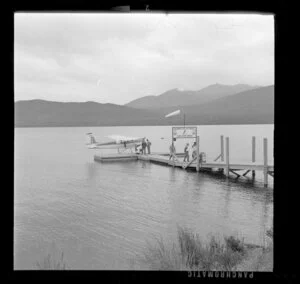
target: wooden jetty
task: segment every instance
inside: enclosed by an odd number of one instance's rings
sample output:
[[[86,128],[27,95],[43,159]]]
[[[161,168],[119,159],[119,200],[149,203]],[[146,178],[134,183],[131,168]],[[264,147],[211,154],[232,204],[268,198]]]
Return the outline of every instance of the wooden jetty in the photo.
[[[242,163],[244,164],[235,163],[227,165],[226,163],[216,162],[211,161],[213,162],[209,162],[201,163],[199,166],[199,171],[202,169],[226,169],[226,171],[229,167],[229,172],[232,172],[237,175],[234,171],[245,170],[249,170],[249,171],[253,170],[262,171],[264,170],[264,165],[260,165],[249,163]],[[138,155],[138,160],[142,160],[147,161],[159,163],[171,166],[179,167],[183,168],[196,169],[197,167],[197,162],[195,161],[188,163],[181,161],[178,160],[174,162],[168,156],[164,155],[159,155],[152,154],[148,155]],[[274,167],[269,165],[267,166],[267,170],[268,172],[272,172],[274,171]],[[184,166],[187,165],[187,167]]]
[[[231,173],[238,177],[246,176],[248,173],[252,172],[252,176],[255,177],[255,171],[262,171],[264,175],[264,186],[268,186],[268,175],[274,177],[274,166],[268,164],[267,145],[267,138],[264,138],[263,143],[263,164],[259,164],[255,162],[255,137],[252,138],[252,161],[247,163],[236,163],[230,161],[229,144],[229,137],[226,137],[225,154],[224,156],[224,138],[225,137],[221,136],[221,154],[217,158],[212,161],[207,161],[203,162],[200,158],[199,147],[197,153],[197,157],[193,160],[188,163],[179,160],[179,154],[177,159],[170,158],[169,154],[166,153],[145,155],[138,155],[138,160],[142,160],[166,165],[175,167],[179,167],[183,169],[194,169],[197,171],[211,171],[215,169],[219,172],[223,172],[228,178]],[[199,145],[199,137],[197,137],[197,145]],[[241,174],[237,173],[239,171],[245,171]],[[220,159],[220,162],[216,161]]]
[[[229,137],[226,137],[225,144],[225,154],[224,151],[224,137],[223,134],[220,138],[221,152],[213,161],[209,161],[203,160],[199,149],[200,139],[198,135],[196,140],[197,148],[197,153],[195,158],[189,162],[183,162],[184,153],[180,153],[175,156],[170,157],[169,153],[156,153],[145,155],[132,153],[130,154],[118,154],[101,156],[97,155],[93,156],[95,161],[108,162],[118,161],[139,160],[152,162],[174,167],[179,167],[185,170],[188,169],[195,169],[197,172],[202,171],[211,171],[215,170],[225,174],[228,178],[231,173],[238,177],[244,177],[251,172],[253,178],[256,171],[262,171],[264,178],[264,186],[268,186],[268,175],[274,177],[274,166],[268,164],[268,143],[267,138],[263,138],[263,163],[261,164],[256,163],[256,155],[255,151],[256,147],[256,141],[255,137],[252,137],[252,161],[244,163],[235,163],[230,160],[229,143]],[[237,173],[239,171],[245,171],[241,174]]]

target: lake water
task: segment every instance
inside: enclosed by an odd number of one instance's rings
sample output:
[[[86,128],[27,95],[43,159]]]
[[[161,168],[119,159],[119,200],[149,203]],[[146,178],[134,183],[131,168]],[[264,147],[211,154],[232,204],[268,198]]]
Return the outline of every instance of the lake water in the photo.
[[[235,234],[244,238],[246,243],[263,244],[265,231],[273,225],[273,179],[269,176],[269,188],[263,188],[262,177],[258,172],[253,183],[251,175],[238,181],[220,176],[205,173],[187,172],[180,169],[139,161],[119,163],[98,163],[93,160],[94,151],[85,147],[86,140],[85,133],[92,132],[98,140],[107,135],[146,136],[152,143],[152,152],[167,152],[171,135],[171,126],[148,126],[146,127],[89,127],[67,128],[15,128],[14,229],[14,269],[36,269],[36,261],[41,261],[49,253],[54,254],[63,251],[65,261],[70,269],[146,269],[137,259],[146,251],[147,242],[153,243],[157,237],[162,237],[169,244],[176,240],[177,226],[187,227],[205,238],[210,234],[223,235]],[[257,161],[263,162],[263,138],[268,137],[268,162],[273,163],[273,137],[274,125],[228,125],[226,126],[198,126],[198,134],[200,138],[200,150],[206,153],[208,160],[212,160],[220,154],[220,135],[230,136],[230,159],[237,162],[251,161],[251,137],[256,135],[257,147]],[[176,144],[177,152],[183,152],[184,141],[177,140]]]

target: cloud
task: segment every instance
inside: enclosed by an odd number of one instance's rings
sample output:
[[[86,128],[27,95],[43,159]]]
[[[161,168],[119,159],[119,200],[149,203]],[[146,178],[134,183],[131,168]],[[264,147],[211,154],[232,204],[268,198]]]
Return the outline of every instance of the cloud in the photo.
[[[227,84],[243,83],[257,85],[271,85],[274,80],[274,25],[273,16],[247,15],[170,14],[167,16],[163,14],[91,14],[15,13],[15,100],[36,98],[63,101],[86,101],[93,100],[104,103],[109,102],[122,104],[139,97],[151,94],[156,95],[172,88],[199,89],[216,82]]]

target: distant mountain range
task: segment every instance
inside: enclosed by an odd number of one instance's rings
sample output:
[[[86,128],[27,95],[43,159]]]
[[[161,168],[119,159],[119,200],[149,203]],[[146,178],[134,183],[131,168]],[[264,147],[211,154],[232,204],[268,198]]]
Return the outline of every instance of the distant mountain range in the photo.
[[[262,87],[255,88],[245,85],[236,85],[231,88],[227,86],[216,84],[195,93],[186,93],[186,91],[171,90],[154,98],[167,98],[168,104],[155,102],[150,107],[144,108],[144,102],[147,97],[141,98],[138,104],[134,103],[139,100],[133,101],[125,105],[108,104],[104,104],[93,102],[71,103],[37,100],[19,101],[15,103],[15,127],[46,127],[51,126],[55,127],[80,126],[109,126],[142,125],[179,125],[183,123],[183,115],[167,118],[163,117],[168,113],[174,110],[179,109],[186,114],[186,124],[200,125],[207,124],[267,124],[274,123],[274,86]],[[198,103],[186,104],[188,98],[199,95],[199,99]],[[249,89],[233,94],[227,94],[239,88],[247,88]],[[198,94],[202,92],[203,97]],[[142,107],[137,107],[140,103]],[[209,91],[211,91],[210,96],[209,100]],[[176,103],[170,103],[176,101]]]
[[[196,105],[212,101],[216,99],[235,94],[245,91],[257,88],[260,86],[252,86],[244,84],[230,85],[214,84],[197,91],[181,91],[177,89],[173,89],[163,93],[157,96],[147,96],[139,98],[128,103],[125,105],[134,108],[151,109],[155,109],[165,107],[181,106],[190,105]]]
[[[36,127],[59,126],[98,126],[131,125],[139,125],[156,123],[157,119],[153,113],[146,110],[134,109],[129,107],[113,104],[103,104],[95,102],[84,102],[80,103],[70,102],[56,102],[40,100],[31,100],[27,101],[19,101],[15,103],[15,126],[20,127]]]
[[[274,85],[271,86],[263,87],[220,98],[209,102],[198,105],[180,107],[181,112],[186,114],[186,123],[189,124],[235,124],[274,124]],[[170,124],[182,124],[182,116],[175,116],[170,118]],[[158,110],[161,114],[169,113],[179,108],[176,107],[171,107],[169,108],[162,108]]]

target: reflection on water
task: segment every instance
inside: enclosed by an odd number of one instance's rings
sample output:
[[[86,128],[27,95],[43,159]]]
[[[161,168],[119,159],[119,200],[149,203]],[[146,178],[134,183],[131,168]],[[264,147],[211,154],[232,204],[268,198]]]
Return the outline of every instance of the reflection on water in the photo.
[[[93,153],[83,148],[81,141],[77,143],[70,143],[68,149],[62,146],[67,140],[78,141],[77,135],[88,132],[83,129],[73,129],[65,135],[61,129],[56,130],[61,145],[53,137],[55,129],[43,130],[40,137],[38,130],[22,129],[15,137],[23,146],[19,147],[15,165],[14,250],[15,269],[32,269],[37,261],[42,259],[53,242],[64,254],[65,260],[71,269],[129,269],[131,261],[144,253],[147,241],[152,242],[154,238],[162,236],[168,243],[177,240],[177,226],[187,227],[204,238],[210,234],[228,235],[236,233],[243,236],[246,242],[257,244],[263,244],[265,231],[273,224],[273,188],[264,188],[259,178],[253,181],[251,177],[227,180],[224,176],[216,173],[200,173],[154,164],[144,161],[134,161],[119,163],[98,163],[93,161]],[[139,268],[136,262],[134,268]]]
[[[86,164],[87,174],[87,179],[90,181],[94,181],[96,177],[97,172],[97,168],[98,164],[93,162],[89,163]]]

